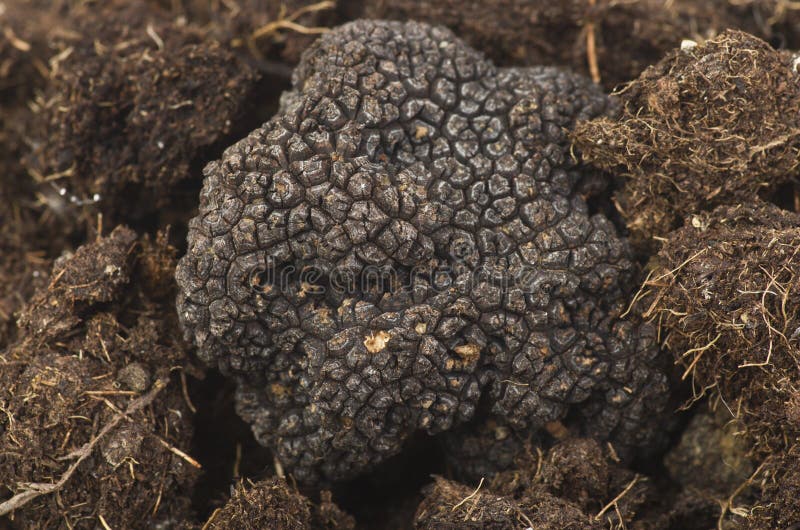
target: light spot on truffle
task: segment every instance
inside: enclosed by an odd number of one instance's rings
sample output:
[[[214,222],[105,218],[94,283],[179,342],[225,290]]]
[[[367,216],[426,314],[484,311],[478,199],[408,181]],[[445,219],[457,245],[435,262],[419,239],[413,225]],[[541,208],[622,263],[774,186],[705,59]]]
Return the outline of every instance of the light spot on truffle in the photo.
[[[364,343],[365,346],[370,353],[378,353],[384,350],[391,336],[388,332],[380,331],[379,332],[370,334],[365,338]]]

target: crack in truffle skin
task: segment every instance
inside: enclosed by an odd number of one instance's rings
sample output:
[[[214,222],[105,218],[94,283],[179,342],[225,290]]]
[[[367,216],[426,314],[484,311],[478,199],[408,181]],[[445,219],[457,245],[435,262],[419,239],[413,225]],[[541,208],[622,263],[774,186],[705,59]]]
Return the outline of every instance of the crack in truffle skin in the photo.
[[[497,68],[445,29],[411,22],[355,21],[324,35],[304,56],[274,118],[226,150],[222,159],[207,165],[199,215],[190,222],[189,249],[177,268],[179,317],[201,358],[237,379],[237,412],[252,425],[258,441],[274,450],[285,468],[305,483],[343,479],[359,474],[399,451],[405,439],[420,429],[436,435],[472,418],[483,396],[494,414],[515,429],[534,428],[565,415],[571,406],[589,400],[586,431],[634,445],[648,442],[653,430],[643,425],[664,404],[665,378],[649,364],[655,354],[651,329],[620,320],[633,271],[627,247],[606,217],[591,214],[575,188],[581,177],[566,132],[576,121],[612,112],[613,104],[590,81],[555,68]],[[360,280],[350,289],[331,289],[342,278]],[[274,270],[285,281],[264,280],[264,270]]]

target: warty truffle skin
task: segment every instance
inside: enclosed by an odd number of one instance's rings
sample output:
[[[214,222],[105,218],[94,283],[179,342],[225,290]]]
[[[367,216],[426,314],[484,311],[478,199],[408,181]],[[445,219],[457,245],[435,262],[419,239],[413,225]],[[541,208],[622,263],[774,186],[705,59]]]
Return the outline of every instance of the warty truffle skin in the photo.
[[[179,318],[202,359],[238,380],[237,411],[298,481],[308,483],[350,478],[400,451],[405,439],[420,429],[434,435],[472,418],[482,398],[492,413],[516,429],[534,428],[564,416],[574,404],[592,403],[583,425],[589,434],[630,446],[649,442],[654,429],[642,425],[664,405],[665,377],[649,365],[655,355],[652,329],[620,320],[633,272],[628,249],[606,217],[591,214],[575,188],[581,177],[566,132],[577,121],[612,112],[613,103],[585,78],[553,68],[497,68],[446,29],[412,22],[354,21],[325,35],[305,53],[277,115],[206,167],[199,213],[190,223],[188,252],[177,268]],[[393,282],[367,280],[377,270],[391,271]],[[352,289],[332,289],[341,277],[358,279]]]

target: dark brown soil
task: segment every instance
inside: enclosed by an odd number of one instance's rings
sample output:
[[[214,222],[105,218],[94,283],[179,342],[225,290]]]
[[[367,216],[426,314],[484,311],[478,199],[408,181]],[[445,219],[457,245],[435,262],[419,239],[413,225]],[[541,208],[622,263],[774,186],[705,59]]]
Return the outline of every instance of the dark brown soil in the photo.
[[[517,528],[794,528],[800,521],[800,304],[799,79],[796,56],[773,49],[800,49],[800,9],[785,0],[490,1],[476,2],[260,0],[111,2],[4,0],[0,10],[0,528]],[[685,406],[664,424],[670,447],[654,449],[647,458],[624,464],[611,446],[580,437],[570,417],[526,438],[509,434],[501,424],[476,422],[447,438],[421,437],[372,474],[332,486],[331,491],[298,490],[234,412],[232,385],[216,372],[205,373],[183,340],[174,306],[176,258],[184,252],[186,224],[196,210],[203,166],[274,113],[301,52],[327,27],[363,15],[443,23],[501,65],[555,64],[596,76],[608,90],[635,79],[619,92],[621,116],[586,124],[578,135],[576,153],[597,169],[586,189],[590,207],[610,214],[619,207],[619,226],[630,233],[648,276],[630,311],[657,324],[664,357],[676,363],[676,383],[684,377]],[[699,44],[677,50],[684,38]],[[722,32],[729,26],[753,33]]]
[[[797,421],[795,405],[800,384],[800,279],[800,215],[757,201],[749,205],[719,207],[710,213],[699,213],[687,219],[686,226],[672,233],[655,259],[653,269],[644,285],[642,300],[646,315],[661,326],[664,347],[682,368],[684,378],[691,381],[695,400],[709,392],[719,398],[731,417],[740,420],[755,453],[762,457],[791,447],[800,440],[800,425]]]
[[[56,211],[69,218],[68,209],[100,211],[112,221],[132,220],[141,221],[172,201],[171,193],[180,182],[190,177],[190,165],[200,152],[228,134],[244,109],[243,105],[254,86],[256,72],[216,42],[205,40],[201,29],[174,22],[158,10],[143,11],[136,4],[124,3],[101,9],[92,4],[77,7],[69,13],[70,33],[55,38],[54,46],[59,60],[50,63],[48,87],[37,100],[29,139],[35,147],[25,159],[28,172],[40,183],[39,191]]]
[[[171,304],[171,273],[175,253],[161,240],[140,239],[129,229],[122,227],[55,261],[54,270],[21,311],[19,336],[0,359],[0,399],[4,416],[0,426],[0,486],[3,492],[0,512],[23,527],[107,525],[119,528],[187,518],[190,503],[186,493],[191,490],[200,466],[187,453],[192,432],[192,406],[183,393],[181,383],[191,366],[186,351],[176,336],[175,319],[165,319],[165,308]]]
[[[211,529],[259,529],[268,528],[278,530],[354,530],[356,521],[332,502],[330,492],[324,491],[320,493],[320,503],[313,503],[288,484],[285,479],[275,477],[255,483],[237,483],[227,503],[221,508],[215,511],[203,527]]]
[[[296,64],[304,50],[321,34],[331,27],[342,21],[335,1],[303,0],[238,0],[234,2],[208,2],[200,0],[187,0],[179,2],[159,0],[160,4],[171,10],[174,15],[184,16],[192,23],[206,28],[210,37],[254,60],[256,66],[280,75],[287,75],[291,73],[290,65]]]
[[[597,78],[609,89],[635,78],[647,67],[658,61],[685,39],[701,40],[715,36],[721,29],[738,28],[751,32],[778,45],[795,48],[800,44],[800,9],[782,0],[680,0],[667,2],[662,0],[637,0],[621,2],[610,0],[570,0],[559,2],[547,0],[494,0],[478,2],[407,0],[367,0],[361,12],[353,7],[352,12],[371,18],[414,19],[446,25],[501,65],[532,65],[549,64],[566,66]],[[354,7],[363,5],[353,1]]]
[[[760,501],[751,510],[751,516],[746,525],[747,529],[784,528],[796,528],[800,517],[800,477],[797,472],[800,461],[800,455],[797,447],[785,454],[778,454],[766,463],[760,482],[761,490]]]
[[[786,110],[800,106],[800,76],[790,55],[776,52],[765,42],[744,33],[731,31],[703,44],[673,52],[620,92],[623,105],[622,115],[617,120],[601,119],[586,123],[575,132],[577,144],[586,160],[604,169],[626,175],[625,187],[616,195],[616,204],[640,245],[653,245],[681,223],[684,216],[722,204],[754,201],[759,195],[768,196],[799,177],[800,116]]]

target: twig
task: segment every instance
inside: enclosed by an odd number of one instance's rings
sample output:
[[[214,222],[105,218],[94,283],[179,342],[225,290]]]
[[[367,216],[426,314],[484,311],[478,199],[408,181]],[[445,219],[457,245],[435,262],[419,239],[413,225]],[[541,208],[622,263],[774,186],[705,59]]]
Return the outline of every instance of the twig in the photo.
[[[465,503],[469,500],[477,495],[482,486],[484,482],[484,478],[482,477],[476,489],[468,496],[462,500],[451,509],[451,511],[454,511]]]
[[[259,28],[252,34],[251,38],[255,40],[271,34],[280,29],[289,29],[302,34],[320,34],[329,31],[329,28],[323,27],[306,27],[295,22],[298,18],[307,13],[325,10],[335,7],[335,3],[331,1],[323,1],[299,9],[287,17],[282,17]]]
[[[242,444],[237,441],[235,453],[235,458],[233,470],[233,478],[240,478],[240,468],[242,457]],[[285,478],[282,466],[275,456],[274,461],[274,467],[277,475],[281,478]]]
[[[185,401],[188,407],[192,413],[196,414],[197,410],[191,400],[189,395],[187,381],[185,372],[182,368],[179,370],[182,387],[182,393]]]
[[[102,515],[103,514],[99,514],[98,517],[99,520],[104,530],[112,530]]]
[[[253,34],[253,38],[257,39],[273,33],[279,29],[289,29],[299,33],[308,35],[321,34],[328,32],[331,29],[327,27],[307,27],[289,20],[279,20],[270,23],[260,28]]]
[[[285,473],[282,465],[276,455],[273,462],[276,475],[277,476],[282,479],[285,479]],[[241,446],[237,444],[237,460],[235,464],[235,471],[238,473],[240,454],[241,456]]]
[[[595,520],[599,520],[608,510],[616,505],[634,486],[639,480],[641,476],[637,475],[623,490],[623,491],[619,494],[611,501],[595,516]]]
[[[216,508],[203,526],[201,530],[206,530],[211,527],[212,524],[214,519],[217,515],[222,509],[223,508]]]
[[[0,504],[0,516],[6,515],[12,511],[22,507],[37,497],[58,491],[66,484],[83,461],[91,455],[97,444],[127,416],[134,413],[151,404],[168,383],[168,379],[158,379],[148,393],[132,401],[124,412],[117,413],[101,430],[98,435],[84,445],[80,450],[76,451],[70,456],[78,457],[62,475],[58,481],[53,483],[29,483],[24,485],[25,490]]]
[[[595,25],[591,18],[586,24],[586,40],[588,64],[592,80],[596,83],[600,83],[601,79],[598,62],[596,47]],[[596,0],[589,0],[589,4],[590,10],[593,10],[596,5]]]
[[[161,445],[171,452],[184,460],[192,466],[198,469],[202,469],[202,466],[199,462],[189,455],[176,447],[170,444],[165,440],[159,436],[154,435]]]

